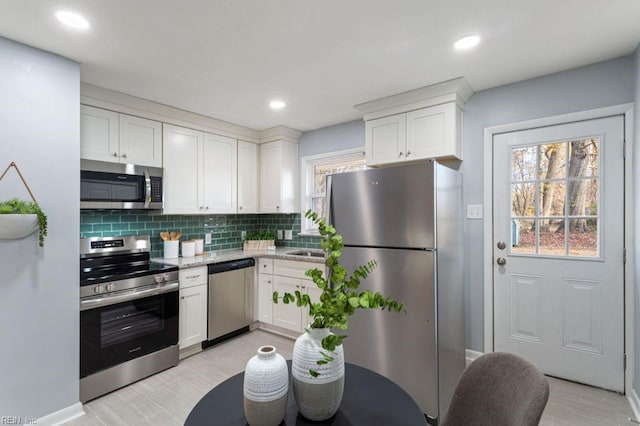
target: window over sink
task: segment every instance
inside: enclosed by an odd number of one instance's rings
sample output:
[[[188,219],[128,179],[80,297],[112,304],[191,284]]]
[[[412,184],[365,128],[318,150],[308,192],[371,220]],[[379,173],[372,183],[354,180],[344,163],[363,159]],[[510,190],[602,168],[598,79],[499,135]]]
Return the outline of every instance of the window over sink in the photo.
[[[326,153],[303,157],[301,160],[302,179],[301,186],[302,191],[301,198],[302,202],[301,225],[301,234],[314,235],[319,235],[317,227],[312,222],[304,217],[304,212],[311,209],[320,215],[326,218],[328,214],[326,192],[326,177],[331,174],[341,173],[367,169],[364,148],[358,148],[346,150]]]

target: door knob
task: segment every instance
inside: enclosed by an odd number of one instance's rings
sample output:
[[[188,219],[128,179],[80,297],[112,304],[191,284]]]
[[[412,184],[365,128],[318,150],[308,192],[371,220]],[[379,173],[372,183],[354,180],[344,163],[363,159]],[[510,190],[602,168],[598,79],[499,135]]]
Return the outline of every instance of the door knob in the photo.
[[[399,158],[403,156],[403,152],[399,152],[398,157]]]
[[[499,257],[498,259],[497,257],[496,263],[500,266],[504,266],[507,262],[505,258],[501,257]]]
[[[506,247],[506,243],[502,241],[501,241],[497,243],[497,248],[501,250],[504,250]]]

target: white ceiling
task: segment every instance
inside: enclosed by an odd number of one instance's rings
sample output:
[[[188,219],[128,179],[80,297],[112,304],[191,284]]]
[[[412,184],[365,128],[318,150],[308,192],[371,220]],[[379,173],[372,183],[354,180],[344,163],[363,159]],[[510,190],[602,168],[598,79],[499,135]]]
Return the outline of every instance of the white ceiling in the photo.
[[[360,118],[353,105],[462,76],[466,78],[475,91],[633,53],[640,39],[640,0],[245,0],[0,0],[0,35],[80,61],[82,81],[259,130],[282,124],[303,131]],[[63,28],[52,15],[60,7],[82,13],[91,23],[91,29],[83,33]],[[474,51],[456,52],[451,44],[461,36],[478,33],[483,41]],[[278,111],[269,110],[268,102],[276,97],[287,101],[286,109]]]

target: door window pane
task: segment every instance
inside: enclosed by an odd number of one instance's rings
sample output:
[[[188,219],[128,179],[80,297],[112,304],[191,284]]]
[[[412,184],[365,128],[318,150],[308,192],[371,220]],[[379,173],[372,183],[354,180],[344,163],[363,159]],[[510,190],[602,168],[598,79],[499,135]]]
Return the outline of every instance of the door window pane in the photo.
[[[536,237],[535,220],[523,219],[515,219],[511,221],[511,239],[512,251],[513,253],[532,254],[536,254]]]
[[[575,223],[583,222],[584,226],[586,230],[577,231],[570,226],[568,235],[569,249],[569,255],[574,256],[580,256],[595,257],[599,255],[598,250],[598,221],[594,218],[579,218],[573,219]]]
[[[599,142],[598,136],[580,139],[540,143],[536,145],[513,147],[511,151],[511,228],[512,242],[511,253],[529,255],[599,257],[599,236],[601,231],[598,226],[600,173]]]

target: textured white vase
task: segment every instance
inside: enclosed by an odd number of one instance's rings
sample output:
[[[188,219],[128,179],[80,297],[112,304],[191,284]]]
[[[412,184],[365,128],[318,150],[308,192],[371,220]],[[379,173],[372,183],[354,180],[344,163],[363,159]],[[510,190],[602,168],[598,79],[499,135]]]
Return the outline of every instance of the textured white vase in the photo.
[[[278,426],[284,418],[286,413],[289,379],[286,361],[281,355],[277,354],[274,346],[262,346],[257,350],[257,354],[248,361],[245,370],[243,389],[244,410],[247,421],[250,426]]]
[[[328,419],[336,413],[341,403],[344,387],[344,357],[342,345],[338,346],[334,352],[328,353],[334,360],[323,365],[318,365],[317,361],[322,359],[321,351],[326,352],[321,343],[322,339],[330,334],[330,329],[318,329],[310,328],[308,332],[304,333],[297,338],[294,347],[292,361],[292,371],[294,396],[300,413],[306,418],[313,421],[320,421]],[[308,370],[313,370],[320,374],[316,377],[313,377]]]

